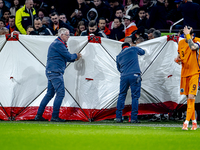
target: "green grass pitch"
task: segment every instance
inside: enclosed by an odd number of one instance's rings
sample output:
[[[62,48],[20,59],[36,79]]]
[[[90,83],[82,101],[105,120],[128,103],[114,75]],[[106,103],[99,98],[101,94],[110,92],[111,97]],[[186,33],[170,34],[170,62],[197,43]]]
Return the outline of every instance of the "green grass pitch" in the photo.
[[[123,123],[114,123],[114,121],[91,122],[80,122],[76,121],[61,123],[42,122],[24,121],[15,121],[11,122],[5,121],[0,121],[0,150],[158,150],[177,150],[190,149],[195,150],[200,148],[200,128],[195,131],[181,131],[182,122],[162,122],[157,124],[153,123],[143,122],[139,125],[131,124],[127,122]]]

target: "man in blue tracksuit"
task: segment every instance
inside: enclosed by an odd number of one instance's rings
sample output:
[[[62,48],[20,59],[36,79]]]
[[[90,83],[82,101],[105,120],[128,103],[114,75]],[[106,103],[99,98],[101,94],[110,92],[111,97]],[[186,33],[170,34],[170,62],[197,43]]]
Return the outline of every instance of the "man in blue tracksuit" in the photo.
[[[48,81],[48,83],[47,92],[40,105],[37,114],[35,118],[36,121],[45,121],[46,119],[42,117],[45,108],[48,103],[53,97],[56,92],[56,96],[53,105],[53,111],[51,121],[58,122],[64,122],[65,120],[59,118],[59,112],[62,101],[65,95],[65,90],[63,76],[67,61],[68,62],[73,62],[81,57],[81,54],[79,53],[70,54],[67,47],[66,43],[68,40],[70,34],[68,29],[64,28],[60,28],[58,31],[58,38],[55,39],[50,46],[48,50],[47,60],[46,69],[46,74]]]
[[[142,49],[138,47],[130,47],[130,45],[129,43],[125,43],[123,44],[122,45],[122,50],[116,58],[117,68],[120,73],[121,73],[120,84],[120,91],[117,104],[116,118],[116,122],[118,123],[123,122],[122,117],[122,111],[124,108],[124,104],[129,86],[130,86],[131,90],[132,102],[131,121],[131,123],[139,123],[138,118],[137,120],[138,108],[138,100],[140,96],[141,84],[141,80],[140,69],[138,61],[138,55],[144,55],[145,53],[146,52]]]

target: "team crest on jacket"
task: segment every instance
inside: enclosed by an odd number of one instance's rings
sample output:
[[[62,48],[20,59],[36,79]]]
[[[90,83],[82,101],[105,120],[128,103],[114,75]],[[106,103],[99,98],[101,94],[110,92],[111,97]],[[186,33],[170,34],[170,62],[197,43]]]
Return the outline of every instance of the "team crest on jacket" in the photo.
[[[184,91],[184,89],[182,87],[180,91],[182,94]]]

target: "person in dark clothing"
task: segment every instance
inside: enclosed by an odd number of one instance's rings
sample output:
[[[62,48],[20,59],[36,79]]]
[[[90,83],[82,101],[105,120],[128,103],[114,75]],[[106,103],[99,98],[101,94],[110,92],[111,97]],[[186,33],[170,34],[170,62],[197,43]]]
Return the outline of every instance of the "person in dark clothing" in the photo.
[[[94,34],[93,35],[102,37],[107,38],[106,34],[98,28],[96,21],[92,20],[91,20],[88,25],[88,29],[84,31],[83,30],[80,36],[89,36],[90,34]]]
[[[166,12],[164,2],[164,0],[157,0],[157,1],[156,5],[153,6],[150,12],[150,16],[148,20],[147,21],[147,26],[148,30],[150,28],[161,29],[165,29],[167,27],[166,16]]]
[[[137,116],[138,114],[138,104],[139,104],[138,100],[140,96],[141,84],[141,77],[140,73],[141,73],[138,60],[138,55],[144,55],[145,53],[146,52],[142,49],[138,47],[133,46],[131,48],[129,43],[123,43],[122,46],[122,51],[116,56],[116,60],[117,68],[120,73],[120,91],[117,103],[116,118],[116,122],[119,123],[123,122],[122,117],[122,110],[124,109],[124,105],[128,89],[131,88],[132,103],[131,118],[131,123],[140,123]]]
[[[63,22],[64,21],[59,20],[59,17],[57,12],[55,12],[51,14],[51,21],[52,21],[49,26],[51,28],[53,28],[54,32],[53,34],[56,35],[58,33],[58,29],[63,28],[63,27],[69,29],[70,33],[74,34],[75,32],[72,28]]]
[[[138,28],[142,26],[145,26],[143,27],[147,28],[147,23],[146,25],[147,22],[146,13],[145,9],[141,7],[138,12],[137,18],[135,24],[136,22],[136,25]]]
[[[178,7],[178,11],[180,11],[181,12],[184,19],[184,23],[183,26],[189,26],[193,28],[194,29],[198,29],[200,26],[200,5],[196,3],[193,3],[192,0],[187,0],[187,2],[182,4]]]
[[[79,22],[82,21],[84,21],[87,27],[88,23],[88,20],[84,18],[83,17],[81,10],[77,10],[77,12],[75,16],[71,18],[71,24],[75,29],[77,27]]]
[[[65,120],[60,118],[59,115],[60,107],[62,103],[63,99],[65,95],[65,89],[63,76],[66,66],[67,62],[73,62],[80,59],[82,54],[78,53],[74,53],[74,54],[69,53],[66,43],[68,41],[70,34],[69,30],[65,28],[60,28],[58,31],[58,38],[55,39],[49,47],[48,51],[47,60],[46,70],[46,74],[48,81],[47,93],[46,94],[42,100],[39,107],[37,114],[35,117],[36,122],[37,121],[47,121],[46,119],[42,117],[46,106],[49,102],[54,96],[56,93],[56,95],[53,106],[53,111],[51,119],[52,122],[64,122]]]
[[[112,31],[111,29],[111,33],[109,37],[109,38],[114,40],[118,40],[118,41],[124,38],[125,37],[124,28],[124,24],[123,26],[121,18],[117,17],[114,19],[114,27]]]
[[[48,31],[45,27],[45,26],[42,25],[42,22],[40,18],[38,17],[34,19],[34,31],[32,31],[31,30],[30,35],[53,35],[49,29]]]
[[[0,0],[0,17],[1,19],[3,15],[5,10],[8,10],[8,7],[5,6],[5,4],[4,0]]]
[[[116,8],[120,8],[119,7],[123,10],[124,10],[124,6],[118,1],[120,0],[108,0],[108,4],[109,3],[111,8],[110,13],[110,21],[113,21],[115,17]]]
[[[77,10],[81,10],[82,14],[83,14],[83,18],[87,18],[87,14],[90,9],[90,7],[82,0],[77,0],[77,4],[75,9],[71,16],[72,19],[76,14],[77,12]]]
[[[102,0],[94,0],[93,3],[94,1],[94,6],[96,7],[93,7],[97,10],[98,14],[98,18],[104,17],[105,18],[107,22],[109,22],[110,16],[110,10],[105,4]]]

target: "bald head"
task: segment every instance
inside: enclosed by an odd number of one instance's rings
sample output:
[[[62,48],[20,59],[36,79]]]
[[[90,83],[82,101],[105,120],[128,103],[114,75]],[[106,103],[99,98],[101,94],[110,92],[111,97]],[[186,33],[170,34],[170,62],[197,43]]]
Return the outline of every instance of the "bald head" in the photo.
[[[25,3],[25,7],[30,10],[31,9],[33,8],[33,3],[34,5],[33,0],[26,0]]]

